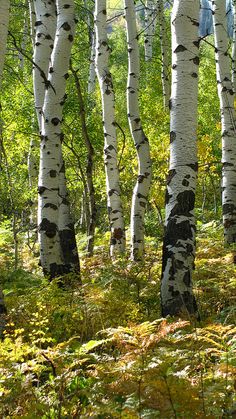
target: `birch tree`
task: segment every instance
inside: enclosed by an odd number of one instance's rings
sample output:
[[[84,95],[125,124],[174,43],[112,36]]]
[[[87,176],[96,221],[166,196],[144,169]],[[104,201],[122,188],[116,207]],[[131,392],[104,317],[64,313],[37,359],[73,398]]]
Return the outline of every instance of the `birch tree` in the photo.
[[[70,218],[64,173],[64,163],[62,157],[61,143],[63,139],[63,134],[61,129],[63,104],[66,98],[65,93],[66,81],[68,74],[71,47],[73,42],[75,21],[73,0],[56,0],[56,10],[52,8],[51,13],[46,13],[50,22],[46,36],[42,34],[39,38],[44,38],[51,42],[48,47],[52,50],[42,110],[41,109],[41,98],[40,85],[38,85],[38,95],[40,99],[37,104],[39,121],[41,128],[41,136],[39,182],[39,215],[40,260],[45,274],[54,277],[72,270],[79,271],[79,262],[72,223]],[[42,48],[41,62],[43,74],[40,73],[41,79],[41,89],[44,77],[48,65]],[[53,34],[55,30],[53,24],[56,15],[56,26],[55,41],[53,44]],[[40,27],[42,23],[37,20],[35,25]],[[53,6],[50,0],[47,5]]]
[[[193,314],[198,310],[192,289],[192,271],[194,267],[195,247],[195,220],[194,211],[197,169],[197,152],[196,139],[199,54],[198,24],[199,12],[199,1],[193,0],[175,0],[172,13],[172,87],[170,105],[170,155],[169,172],[167,180],[166,201],[166,212],[163,251],[162,281],[161,288],[162,315],[179,315],[183,310]]]
[[[6,49],[7,43],[8,27],[9,21],[9,17],[10,1],[8,0],[3,1],[5,2],[0,2],[0,89],[1,87],[2,77],[5,58]]]
[[[169,63],[169,55],[168,53],[169,49],[169,45],[168,41],[166,24],[164,11],[164,7],[163,0],[158,0],[157,3],[157,14],[159,23],[160,31],[160,41],[162,61],[161,62],[161,76],[162,82],[163,100],[164,108],[169,109],[170,90],[170,86]]]
[[[42,110],[44,102],[46,88],[48,87],[48,74],[56,30],[56,24],[57,20],[56,11],[56,3],[49,0],[43,1],[36,0],[34,4],[34,10],[32,5],[30,2],[32,24],[34,21],[35,29],[35,36],[33,60],[34,61],[33,72],[33,81],[35,105],[40,134],[42,127]],[[34,20],[33,9],[35,14],[35,23]]]
[[[232,82],[235,95],[236,93],[236,0],[232,0],[233,12],[233,34],[232,53]]]
[[[143,130],[140,117],[139,106],[139,85],[140,69],[139,48],[138,44],[134,0],[124,0],[124,4],[127,32],[128,60],[127,102],[128,117],[131,134],[133,138],[137,154],[139,168],[138,173],[137,181],[133,192],[131,214],[131,259],[138,260],[142,258],[144,250],[144,216],[151,179],[151,163],[149,145],[148,139]]]
[[[234,90],[231,79],[230,66],[230,57],[228,51],[227,22],[226,21],[226,8],[225,3],[220,0],[212,1],[213,20],[215,44],[216,69],[217,77],[218,94],[220,101],[222,136],[222,196],[223,214],[224,234],[226,243],[234,243],[236,240],[236,184],[235,180],[236,176],[236,128],[235,124],[236,118],[234,107]]]
[[[30,147],[27,160],[28,166],[29,186],[31,190],[32,191],[33,191],[37,184],[38,178],[38,160],[36,157],[36,150],[38,147],[38,143],[34,137],[32,137],[30,141]],[[30,215],[30,225],[31,229],[36,229],[37,227],[37,202],[34,198],[31,202]]]
[[[146,61],[150,61],[152,58],[153,52],[152,50],[153,40],[155,29],[155,12],[154,4],[153,0],[146,0],[145,11],[145,23],[144,40],[145,60]]]
[[[112,76],[109,69],[109,49],[107,37],[106,8],[106,0],[95,0],[95,20],[96,42],[96,71],[99,83],[101,93],[103,114],[103,119],[104,139],[105,143],[104,148],[104,153],[108,208],[108,212],[111,232],[110,251],[112,258],[117,254],[124,252],[125,248],[125,230],[119,180],[119,174],[117,162],[117,143],[116,132],[115,109],[115,99],[112,80]]]
[[[10,2],[9,0],[5,0],[5,2],[0,2],[0,95],[1,93],[2,76],[3,72],[4,64],[7,45],[7,40],[9,20],[9,16]],[[0,288],[0,338],[3,337],[3,332],[5,328],[6,321],[5,317],[6,313],[6,308],[4,300],[4,296],[2,291]],[[2,120],[0,115],[0,136],[2,136]],[[2,150],[0,145],[0,155]]]

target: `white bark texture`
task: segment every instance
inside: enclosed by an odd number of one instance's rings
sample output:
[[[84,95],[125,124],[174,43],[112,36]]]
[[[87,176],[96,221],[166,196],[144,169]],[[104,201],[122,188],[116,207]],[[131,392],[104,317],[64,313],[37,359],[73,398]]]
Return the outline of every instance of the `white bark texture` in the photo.
[[[145,61],[149,61],[152,59],[153,51],[152,44],[153,46],[153,39],[155,31],[155,14],[154,1],[152,0],[146,0],[145,13],[145,23],[144,40],[145,60]]]
[[[6,49],[7,45],[7,38],[8,32],[9,16],[10,2],[9,0],[5,0],[0,2],[0,89],[1,87],[2,77],[4,65]]]
[[[22,53],[22,52],[24,53],[26,47],[28,34],[28,15],[27,4],[27,0],[25,0],[25,2],[24,6],[26,10],[25,9],[24,18],[24,23],[22,36],[21,47],[21,51],[19,51],[19,55],[20,65],[21,70],[25,69],[24,68],[24,56]]]
[[[232,0],[233,12],[233,33],[232,52],[232,82],[235,96],[236,94],[236,0]]]
[[[228,52],[227,25],[226,18],[226,10],[225,3],[220,0],[216,0],[212,2],[215,49],[218,94],[220,101],[222,136],[222,198],[223,214],[224,234],[226,243],[232,243],[236,242],[236,154],[236,125],[235,127],[236,116],[234,108],[234,89],[231,81],[230,58]]]
[[[34,4],[34,0],[28,0],[29,9],[30,23],[30,31],[31,41],[34,48],[35,42],[35,27],[36,17]]]
[[[142,259],[144,251],[144,219],[145,211],[151,180],[151,164],[149,144],[148,140],[144,133],[141,123],[139,108],[139,86],[140,68],[139,47],[137,37],[135,6],[133,0],[124,0],[124,4],[127,32],[128,61],[127,103],[128,115],[130,129],[137,153],[138,163],[138,175],[136,184],[133,192],[131,214],[131,258],[134,260]]]
[[[200,2],[196,0],[175,0],[172,13],[172,90],[170,104],[170,159],[169,174],[167,179],[165,228],[163,250],[163,259],[161,293],[162,307],[162,315],[177,315],[184,311],[192,314],[197,311],[196,303],[192,290],[192,271],[194,267],[195,247],[195,220],[194,211],[197,169],[197,149],[196,140],[197,118],[198,82],[199,54],[198,23]]]
[[[51,62],[48,73],[48,79],[42,112],[42,129],[40,153],[39,198],[39,216],[40,258],[44,273],[52,277],[62,274],[69,271],[74,267],[74,270],[79,270],[79,263],[75,241],[68,240],[68,236],[72,233],[70,222],[65,215],[65,182],[64,173],[62,178],[62,160],[61,143],[63,139],[63,135],[61,130],[62,114],[63,105],[66,99],[65,90],[68,72],[71,48],[73,40],[75,23],[74,14],[74,0],[56,0],[57,26],[54,44],[51,56]],[[65,254],[61,241],[64,233],[67,241],[67,253]],[[67,263],[67,255],[69,251],[73,257],[71,262]]]
[[[90,59],[89,73],[88,84],[88,94],[90,94],[94,93],[95,89],[96,81],[95,59],[96,55],[96,38],[95,31],[93,31],[92,37],[92,41]]]
[[[29,187],[31,191],[37,186],[38,178],[38,160],[36,156],[36,151],[38,147],[38,144],[35,138],[31,138],[30,145],[30,147],[28,157],[28,162],[27,160],[28,165]],[[37,227],[37,201],[38,200],[34,199],[31,201],[30,216],[30,223],[33,228]]]
[[[96,71],[99,83],[101,93],[103,113],[104,144],[104,154],[106,177],[108,208],[108,212],[111,232],[110,253],[113,258],[118,254],[124,252],[125,248],[125,233],[123,213],[119,180],[119,172],[117,162],[117,142],[116,133],[115,110],[115,99],[111,74],[109,68],[109,49],[107,37],[106,8],[106,0],[96,0],[95,5],[95,17],[96,39]]]
[[[8,26],[9,22],[9,15],[10,1],[6,0],[4,2],[0,2],[0,93],[1,91],[1,86],[3,70],[7,45]],[[3,331],[4,333],[6,322],[6,316],[7,312],[4,300],[4,295],[0,287],[0,338],[4,337]],[[0,135],[2,130],[2,121],[0,117]]]
[[[162,60],[161,65],[161,76],[162,82],[163,100],[164,108],[169,109],[170,90],[170,86],[169,63],[169,46],[166,29],[166,24],[164,12],[164,7],[163,0],[158,0],[157,5],[157,11],[160,30],[160,40]]]
[[[36,18],[35,25],[35,42],[33,58],[34,63],[33,70],[33,82],[34,90],[35,106],[38,122],[40,133],[42,128],[42,111],[45,94],[45,89],[48,88],[48,72],[50,64],[50,58],[52,53],[57,23],[56,8],[55,1],[45,0],[46,1],[36,0],[34,4],[34,9]]]

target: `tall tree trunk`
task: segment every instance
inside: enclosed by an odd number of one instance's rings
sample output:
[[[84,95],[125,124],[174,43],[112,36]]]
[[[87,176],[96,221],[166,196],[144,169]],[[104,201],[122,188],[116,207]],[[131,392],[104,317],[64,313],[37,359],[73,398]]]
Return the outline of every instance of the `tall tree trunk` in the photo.
[[[104,151],[107,190],[108,212],[111,232],[110,251],[111,256],[113,257],[125,251],[125,230],[119,180],[119,172],[117,162],[117,142],[116,133],[115,110],[115,100],[112,79],[108,64],[109,56],[109,48],[107,38],[106,7],[106,0],[96,0],[95,5],[95,17],[96,39],[96,70],[99,82],[102,100],[103,116],[104,142],[105,140]]]
[[[4,3],[2,0],[0,3],[0,89],[1,87],[2,76],[3,70],[7,43],[8,27],[9,21],[9,17],[10,1],[8,0],[4,0]]]
[[[4,3],[0,1],[0,95],[1,93],[2,76],[3,72],[4,64],[7,45],[7,40],[9,20],[9,16],[10,2],[9,0],[5,0]],[[0,288],[0,338],[3,338],[3,333],[5,328],[6,320],[6,312],[7,312],[4,300],[4,296],[2,291]],[[0,151],[4,153],[3,141],[2,136],[3,126],[3,122],[0,114]]]
[[[153,40],[155,29],[155,21],[154,4],[153,0],[146,0],[145,9],[145,23],[144,40],[145,60],[145,61],[149,61],[152,59],[153,51],[152,44],[153,46]]]
[[[29,187],[32,192],[33,191],[37,184],[38,178],[38,159],[36,158],[36,154],[35,152],[38,147],[38,143],[35,138],[31,138],[30,144],[30,148],[28,156],[28,165]],[[36,199],[33,198],[31,201],[30,216],[30,223],[31,229],[36,229],[37,227],[37,204]]]
[[[236,94],[236,0],[232,0],[233,12],[233,35],[232,54],[232,82],[235,96]]]
[[[73,271],[78,273],[79,269],[79,262],[77,248],[73,218],[71,214],[70,207],[68,192],[66,187],[65,166],[62,154],[61,153],[59,176],[59,219],[58,226],[60,242],[65,270],[69,272]]]
[[[57,28],[52,52],[42,112],[42,121],[41,125],[42,135],[40,151],[39,192],[39,226],[40,252],[41,264],[45,274],[54,277],[72,270],[79,271],[79,262],[75,240],[71,240],[73,233],[73,228],[72,223],[68,222],[69,216],[65,216],[65,211],[68,215],[67,201],[66,196],[67,196],[65,179],[62,168],[63,166],[61,144],[63,138],[63,134],[61,128],[63,105],[66,99],[65,92],[66,81],[68,74],[71,47],[73,41],[75,20],[74,17],[74,0],[56,0]],[[65,243],[62,243],[61,238],[66,230],[67,239],[70,235],[69,247],[72,254],[72,260],[68,260],[68,252],[65,252]],[[48,18],[53,17],[50,12]],[[49,34],[51,40],[53,36]]]
[[[85,7],[87,12],[87,20],[88,30],[90,49],[91,49],[90,54],[90,64],[89,68],[88,85],[88,94],[92,94],[95,90],[96,80],[95,59],[96,55],[96,41],[95,37],[94,18],[94,4],[91,8],[90,2],[86,0],[84,0]]]
[[[31,41],[34,48],[35,42],[35,29],[36,15],[35,11],[34,0],[28,0],[29,9],[30,23],[30,31]]]
[[[90,94],[94,93],[95,89],[96,81],[95,60],[96,54],[96,38],[95,31],[93,31],[92,38],[91,50],[90,59],[89,73],[88,84],[88,94]]]
[[[139,84],[140,70],[139,47],[137,37],[135,6],[133,0],[124,0],[125,14],[127,30],[128,62],[127,104],[130,130],[132,135],[137,153],[139,170],[136,184],[133,192],[131,214],[131,259],[138,260],[142,259],[144,251],[144,219],[145,211],[151,180],[151,164],[149,144],[147,137],[145,135],[141,124],[139,108]]]
[[[222,172],[222,196],[223,214],[224,234],[226,243],[234,243],[236,240],[236,184],[235,180],[236,176],[236,125],[235,127],[236,116],[234,108],[234,89],[231,81],[230,64],[230,58],[228,52],[227,25],[226,18],[226,10],[225,3],[220,0],[212,1],[213,20],[215,44],[216,68],[217,78],[218,94],[220,101],[222,136],[222,161],[223,165]]]
[[[35,16],[36,16],[35,27],[35,38],[33,60],[35,64],[33,67],[33,81],[35,105],[40,134],[42,127],[42,112],[45,96],[45,92],[48,87],[48,73],[50,65],[50,61],[55,37],[57,21],[56,10],[56,3],[49,0],[44,1],[36,0],[34,4]]]
[[[164,12],[164,7],[163,0],[158,0],[157,4],[157,8],[158,18],[160,30],[160,40],[162,60],[161,65],[162,90],[163,92],[163,103],[165,108],[169,110],[170,88],[169,63],[169,57],[168,55],[169,47],[166,29],[166,24]]]
[[[28,4],[27,0],[25,0],[24,6],[25,10],[24,15],[24,23],[22,36],[21,47],[19,53],[20,67],[23,72],[24,66],[24,60],[25,58],[22,52],[24,53],[26,46],[28,34],[28,15],[27,4]]]
[[[195,249],[195,232],[196,228],[194,210],[197,172],[197,148],[196,144],[198,85],[199,51],[198,25],[199,5],[199,0],[175,0],[172,13],[172,91],[170,113],[170,157],[169,174],[167,180],[166,203],[166,213],[163,252],[162,281],[161,288],[162,316],[179,315],[183,312],[194,313],[198,310],[192,289],[192,271],[194,267]]]

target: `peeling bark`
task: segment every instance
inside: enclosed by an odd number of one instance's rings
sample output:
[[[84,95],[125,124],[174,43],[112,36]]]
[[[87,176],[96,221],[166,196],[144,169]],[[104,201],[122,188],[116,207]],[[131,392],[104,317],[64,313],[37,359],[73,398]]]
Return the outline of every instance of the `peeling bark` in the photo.
[[[149,144],[148,139],[143,130],[140,117],[139,106],[139,85],[140,69],[139,48],[137,38],[137,34],[135,10],[134,0],[124,0],[125,13],[127,32],[128,60],[127,104],[129,125],[132,137],[136,148],[139,167],[137,181],[133,192],[131,214],[131,259],[138,260],[142,259],[144,251],[144,218],[148,195],[150,187],[151,177],[151,164]]]
[[[104,147],[104,154],[106,177],[108,212],[111,233],[110,250],[110,255],[113,257],[125,251],[125,230],[119,180],[119,172],[117,162],[117,143],[116,132],[115,109],[115,99],[112,80],[112,76],[110,72],[108,63],[110,50],[108,45],[107,34],[106,11],[106,0],[96,0],[95,5],[95,18],[96,40],[96,72],[98,77],[101,94],[103,111]]]
[[[222,161],[223,165],[222,172],[222,196],[223,214],[224,234],[226,243],[232,243],[236,242],[236,184],[235,180],[236,174],[236,125],[235,127],[236,116],[234,106],[234,88],[231,80],[230,65],[230,57],[228,51],[226,11],[225,3],[220,0],[212,1],[213,20],[215,44],[216,71],[217,77],[218,94],[220,101],[222,136]]]
[[[171,119],[170,126],[170,159],[169,174],[167,180],[165,230],[164,234],[162,276],[161,291],[162,315],[180,315],[184,312],[191,314],[196,313],[197,307],[192,288],[192,272],[194,268],[195,248],[195,220],[194,209],[197,173],[197,152],[196,139],[199,53],[198,24],[200,1],[192,0],[175,0],[172,15],[172,90],[170,115]]]

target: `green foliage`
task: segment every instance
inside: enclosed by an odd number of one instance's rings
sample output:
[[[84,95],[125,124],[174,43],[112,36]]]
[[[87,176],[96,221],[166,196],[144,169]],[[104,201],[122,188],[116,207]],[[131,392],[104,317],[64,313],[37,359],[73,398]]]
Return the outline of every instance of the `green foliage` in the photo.
[[[151,240],[147,248],[147,260],[142,265],[123,259],[112,264],[104,251],[104,243],[100,242],[99,253],[92,258],[84,258],[82,262],[82,275],[83,287],[78,286],[77,278],[69,277],[64,289],[59,288],[56,280],[49,283],[38,276],[27,273],[23,270],[3,275],[3,285],[8,312],[5,338],[0,345],[0,390],[1,394],[0,413],[1,417],[84,418],[174,418],[230,418],[235,408],[236,337],[235,280],[235,269],[232,263],[232,252],[221,244],[222,227],[215,223],[199,224],[197,261],[194,283],[202,320],[197,325],[188,319],[159,319],[159,304],[160,254],[153,246]]]

